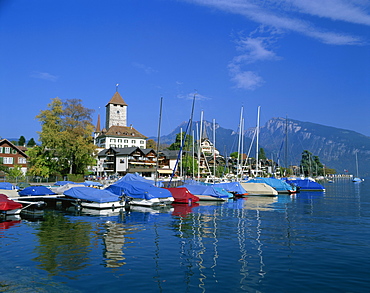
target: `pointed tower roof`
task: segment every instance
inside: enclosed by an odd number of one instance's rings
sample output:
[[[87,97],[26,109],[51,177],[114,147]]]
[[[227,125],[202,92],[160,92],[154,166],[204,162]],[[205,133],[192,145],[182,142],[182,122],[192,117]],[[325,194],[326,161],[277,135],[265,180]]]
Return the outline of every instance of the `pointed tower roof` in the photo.
[[[100,118],[100,114],[98,114],[97,122],[95,130],[96,133],[101,132],[101,131],[100,124],[101,126]]]
[[[127,105],[120,94],[119,94],[117,90],[111,99],[106,106],[110,105],[108,104],[113,104],[127,106]]]

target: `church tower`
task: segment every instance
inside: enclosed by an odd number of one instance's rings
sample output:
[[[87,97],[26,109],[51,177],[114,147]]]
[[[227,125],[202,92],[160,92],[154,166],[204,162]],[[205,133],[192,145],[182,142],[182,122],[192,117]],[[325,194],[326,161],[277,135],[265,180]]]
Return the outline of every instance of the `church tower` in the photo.
[[[106,124],[105,128],[108,130],[111,126],[127,126],[127,105],[120,94],[119,95],[118,90],[117,89],[115,93],[113,96],[106,106]]]

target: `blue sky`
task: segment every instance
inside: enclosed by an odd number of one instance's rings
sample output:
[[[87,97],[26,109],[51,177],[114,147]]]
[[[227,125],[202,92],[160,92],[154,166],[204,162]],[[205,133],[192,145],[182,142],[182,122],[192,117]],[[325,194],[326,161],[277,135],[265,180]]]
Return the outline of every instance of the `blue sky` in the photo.
[[[199,120],[203,109],[206,121],[216,120],[223,128],[238,129],[240,110],[244,106],[245,128],[256,126],[257,107],[261,105],[261,125],[273,117],[284,117],[352,130],[370,136],[370,45],[370,2],[366,0],[267,0],[263,1],[251,0],[100,0],[1,0],[0,5],[0,93],[2,109],[0,117],[1,129],[0,137],[17,138],[21,136],[37,138],[41,127],[35,116],[46,109],[52,98],[81,99],[84,106],[94,110],[94,125],[98,114],[105,120],[105,106],[115,92],[118,83],[118,90],[128,105],[128,123],[147,136],[157,136],[160,97],[163,97],[162,124],[161,133],[166,135],[182,122],[189,120],[193,94],[197,93],[193,120]]]

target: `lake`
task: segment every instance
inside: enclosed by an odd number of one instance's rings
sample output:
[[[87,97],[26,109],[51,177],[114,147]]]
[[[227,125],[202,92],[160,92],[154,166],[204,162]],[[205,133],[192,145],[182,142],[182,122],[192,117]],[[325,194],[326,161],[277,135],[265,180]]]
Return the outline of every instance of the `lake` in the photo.
[[[295,195],[280,195],[276,198],[255,196],[219,204],[202,203],[196,206],[178,205],[163,209],[133,208],[129,211],[109,212],[98,214],[70,211],[59,211],[45,210],[43,215],[22,215],[20,219],[0,223],[0,292],[370,292],[370,180],[357,184],[347,179],[341,179],[331,183],[325,183],[326,192],[302,192]]]

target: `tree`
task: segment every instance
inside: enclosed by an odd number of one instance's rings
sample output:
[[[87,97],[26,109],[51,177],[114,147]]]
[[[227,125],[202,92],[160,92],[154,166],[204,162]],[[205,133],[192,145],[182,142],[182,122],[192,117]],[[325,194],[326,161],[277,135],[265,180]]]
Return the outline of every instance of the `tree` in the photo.
[[[96,149],[91,136],[93,129],[91,114],[93,111],[82,106],[81,100],[77,99],[68,100],[64,103],[58,98],[54,98],[48,106],[48,110],[42,110],[36,118],[41,122],[42,130],[39,134],[40,136],[41,146],[36,146],[33,150],[29,152],[31,166],[30,173],[34,175],[45,176],[58,173],[63,174],[84,174],[88,166],[94,164],[94,153]]]
[[[18,141],[18,145],[20,146],[24,146],[26,142],[26,140],[24,136],[20,136],[20,137]]]
[[[302,153],[302,157],[300,165],[300,167],[302,171],[305,176],[310,176],[314,174],[317,176],[318,175],[323,175],[324,173],[323,166],[318,156],[313,156],[312,153],[305,149]]]
[[[32,137],[27,143],[27,147],[33,147],[37,144],[36,143]]]
[[[175,142],[170,145],[169,150],[180,150],[182,141],[184,138],[184,134],[178,133],[176,136]],[[190,135],[186,135],[184,146],[185,151],[186,149],[189,150],[192,143],[193,137]]]
[[[157,146],[157,144],[153,139],[149,139],[147,142],[146,146],[148,147],[146,148],[151,148],[156,150]]]
[[[260,160],[264,160],[267,159],[265,153],[264,149],[262,148],[260,148],[259,151],[259,158]]]
[[[14,178],[23,177],[23,173],[20,166],[15,164],[13,168],[9,168],[8,172],[7,172],[9,177]]]
[[[186,154],[182,156],[181,167],[183,170],[183,174],[186,175],[190,175],[194,176],[193,171],[196,172],[197,172],[198,168],[198,164],[197,160],[193,159],[193,157],[188,154]]]

